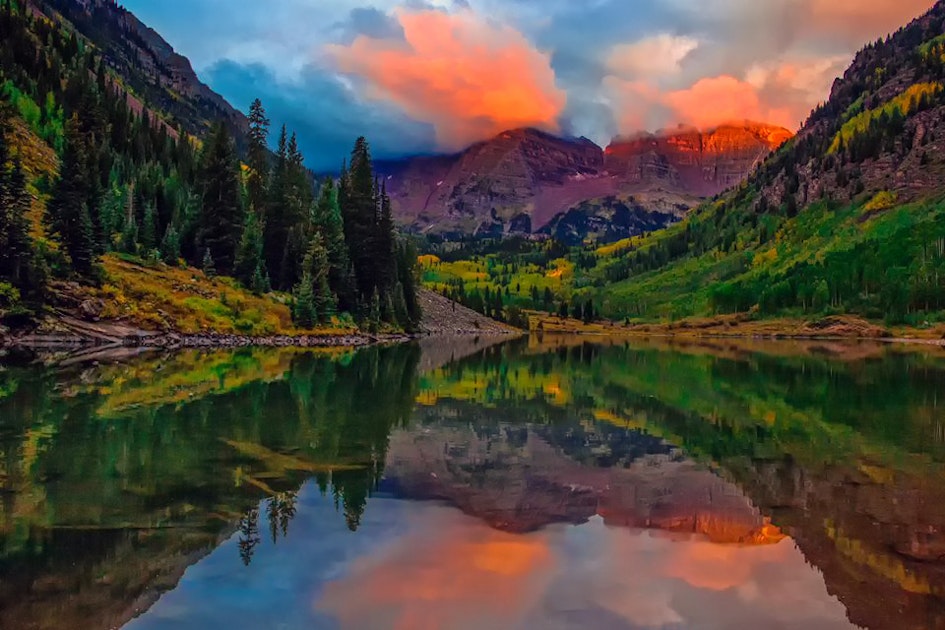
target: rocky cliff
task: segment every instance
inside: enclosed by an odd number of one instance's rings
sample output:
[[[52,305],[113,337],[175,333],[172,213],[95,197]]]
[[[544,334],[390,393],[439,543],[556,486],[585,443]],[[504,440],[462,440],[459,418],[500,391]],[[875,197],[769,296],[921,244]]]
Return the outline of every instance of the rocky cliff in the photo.
[[[200,80],[188,59],[180,54],[158,33],[143,23],[133,14],[112,0],[31,0],[33,11],[69,24],[82,37],[92,42],[104,55],[106,63],[141,100],[129,98],[136,110],[145,107],[175,128],[179,125],[185,132],[201,137],[215,120],[224,120],[239,139],[244,135],[247,124],[245,116]]]
[[[705,132],[689,127],[681,127],[652,134],[641,134],[633,137],[616,139],[605,151],[605,167],[626,187],[661,187],[705,197],[712,196],[743,181],[752,170],[761,163],[768,154],[792,137],[791,132],[779,127],[747,121],[725,124]]]
[[[399,220],[416,231],[457,238],[469,235],[496,237],[511,233],[527,234],[548,231],[552,223],[564,221],[567,233],[578,239],[601,234],[599,222],[610,223],[617,204],[624,204],[631,214],[613,230],[606,230],[606,241],[658,229],[681,217],[704,197],[714,195],[744,180],[752,169],[792,134],[787,130],[758,123],[731,123],[706,132],[685,128],[616,140],[605,150],[585,138],[561,138],[533,129],[511,130],[456,155],[420,157],[382,164],[379,169],[385,174]],[[581,215],[567,216],[580,206]],[[594,203],[612,197],[612,202]],[[593,227],[581,227],[589,220]],[[601,216],[594,208],[606,210]]]

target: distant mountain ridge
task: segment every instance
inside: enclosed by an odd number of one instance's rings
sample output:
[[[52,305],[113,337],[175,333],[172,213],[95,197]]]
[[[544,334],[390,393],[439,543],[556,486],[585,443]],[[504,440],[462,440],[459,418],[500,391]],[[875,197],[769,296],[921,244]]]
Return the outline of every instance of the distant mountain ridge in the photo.
[[[567,215],[583,203],[583,212],[599,204],[586,204],[592,200],[612,198],[616,204],[628,202],[632,212],[668,214],[654,224],[657,229],[682,216],[705,197],[713,196],[742,181],[768,154],[794,135],[789,130],[765,124],[744,121],[726,124],[704,132],[687,127],[615,140],[605,150],[586,138],[562,138],[531,128],[510,130],[455,155],[418,157],[383,163],[378,169],[385,175],[397,218],[415,231],[452,238],[470,235],[499,236],[515,233],[529,234],[547,230],[551,223],[582,224]],[[628,234],[618,231],[608,236],[612,239],[635,233],[631,227]]]

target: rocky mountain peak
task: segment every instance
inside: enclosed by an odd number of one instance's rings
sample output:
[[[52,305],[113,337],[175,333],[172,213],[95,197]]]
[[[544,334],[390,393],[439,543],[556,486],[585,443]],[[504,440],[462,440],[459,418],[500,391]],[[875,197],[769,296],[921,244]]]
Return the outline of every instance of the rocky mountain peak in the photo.
[[[386,175],[398,218],[413,229],[456,238],[469,235],[500,236],[507,233],[536,233],[588,200],[634,196],[633,212],[649,212],[640,199],[652,199],[652,211],[660,214],[660,221],[631,221],[628,225],[662,225],[704,197],[714,195],[742,181],[761,160],[792,135],[789,130],[762,123],[740,120],[705,131],[683,126],[654,133],[643,133],[617,139],[604,149],[586,138],[565,138],[534,128],[509,129],[454,156],[416,158],[385,164],[381,171]]]

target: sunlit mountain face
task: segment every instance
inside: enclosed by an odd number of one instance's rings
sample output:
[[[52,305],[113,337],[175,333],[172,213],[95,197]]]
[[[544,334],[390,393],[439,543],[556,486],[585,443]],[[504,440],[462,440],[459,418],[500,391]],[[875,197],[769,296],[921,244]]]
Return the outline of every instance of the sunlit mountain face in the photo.
[[[705,130],[733,120],[749,119],[796,130],[814,106],[827,99],[834,79],[844,71],[856,50],[909,22],[934,4],[929,0],[879,0],[870,3],[820,0],[717,0],[701,3],[606,0],[590,3],[481,0],[441,0],[423,5],[389,0],[368,3],[357,0],[293,0],[275,5],[244,6],[229,0],[198,0],[185,4],[127,0],[123,4],[191,60],[202,79],[241,109],[258,96],[268,105],[273,122],[298,129],[302,148],[315,170],[333,170],[350,146],[353,127],[373,140],[376,157],[389,158],[421,153],[451,153],[510,129],[529,127],[567,136],[585,136],[605,147],[613,137],[687,124]]]

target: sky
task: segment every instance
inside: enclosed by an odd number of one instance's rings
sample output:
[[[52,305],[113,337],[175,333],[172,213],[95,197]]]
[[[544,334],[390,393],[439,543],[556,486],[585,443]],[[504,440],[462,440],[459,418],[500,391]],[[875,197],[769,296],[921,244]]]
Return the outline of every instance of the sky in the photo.
[[[827,98],[831,86],[863,45],[897,29],[935,4],[932,0],[264,0],[123,0],[123,4],[191,60],[200,78],[244,112],[255,97],[261,98],[275,126],[285,124],[297,133],[310,168],[336,168],[359,134],[367,137],[377,158],[456,151],[508,129],[531,125],[561,135],[585,136],[604,146],[615,136],[688,124],[704,128],[731,120],[751,119],[797,129],[813,107]]]

